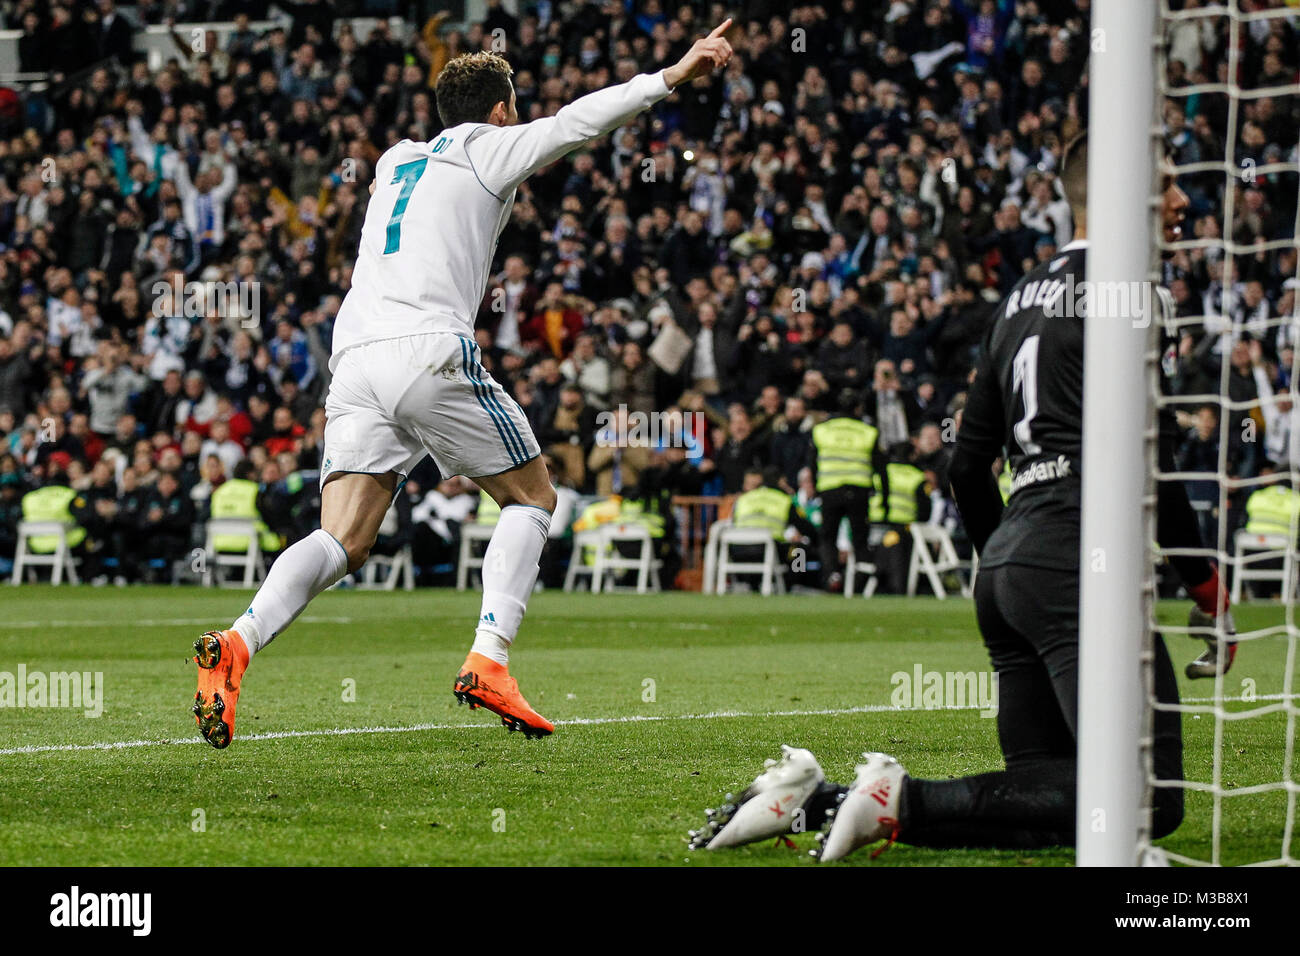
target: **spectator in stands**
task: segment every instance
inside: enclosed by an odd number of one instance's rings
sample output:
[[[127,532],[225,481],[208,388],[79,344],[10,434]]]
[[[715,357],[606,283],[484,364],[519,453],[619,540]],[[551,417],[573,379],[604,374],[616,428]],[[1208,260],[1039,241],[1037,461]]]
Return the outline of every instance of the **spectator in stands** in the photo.
[[[285,451],[293,452],[299,449],[306,431],[295,419],[292,412],[287,406],[281,406],[274,411],[272,432],[263,443],[269,455],[277,455]]]
[[[716,453],[715,464],[722,481],[724,494],[736,494],[742,489],[746,471],[757,468],[761,470],[767,463],[768,449],[761,436],[754,434],[751,416],[743,405],[736,403],[729,407],[726,438]]]
[[[560,370],[566,380],[578,388],[585,403],[596,410],[607,408],[611,386],[611,372],[608,360],[598,352],[597,336],[587,333],[577,337],[573,350],[560,366]]]
[[[195,521],[194,506],[188,495],[182,492],[179,480],[173,471],[161,470],[157,478],[154,489],[145,499],[143,516],[139,530],[142,540],[141,554],[154,565],[162,565],[154,569],[162,580],[171,581],[171,564],[185,556],[188,550]]]
[[[1195,413],[1193,429],[1188,433],[1177,453],[1178,471],[1217,474],[1220,470],[1220,444],[1219,411],[1214,405],[1204,404]],[[1202,541],[1213,543],[1218,541],[1219,499],[1219,483],[1213,479],[1191,479],[1186,482],[1188,497],[1198,517]]]
[[[852,325],[846,321],[839,321],[833,327],[818,351],[815,361],[816,370],[820,372],[827,386],[835,392],[845,388],[859,389],[863,387],[867,379],[869,366],[869,356],[865,343],[855,335]]]
[[[6,572],[11,569],[17,546],[17,527],[22,518],[21,498],[24,492],[21,476],[15,471],[0,472],[0,567]]]
[[[28,357],[16,347],[13,338],[0,336],[0,410],[12,412],[15,416],[21,418],[27,411],[27,398],[30,388],[29,384],[33,369]]]
[[[911,393],[904,388],[893,361],[884,358],[876,363],[870,391],[866,394],[865,415],[880,429],[882,447],[891,448],[900,443],[908,440],[913,429],[920,420],[920,409]]]
[[[772,425],[769,453],[768,457],[773,466],[778,469],[779,479],[783,486],[792,493],[798,484],[798,473],[807,464],[812,446],[811,431],[815,421],[808,412],[804,399],[797,395],[786,398],[783,414],[775,419]]]
[[[145,388],[146,380],[123,362],[127,355],[125,348],[105,340],[97,351],[97,358],[88,360],[79,391],[79,397],[87,401],[90,408],[90,429],[106,440],[114,434],[118,420],[126,413],[131,398]]]
[[[611,375],[610,403],[615,407],[625,407],[630,412],[648,413],[655,411],[655,368],[644,356],[641,346],[634,342],[628,342],[623,346],[620,358]]]

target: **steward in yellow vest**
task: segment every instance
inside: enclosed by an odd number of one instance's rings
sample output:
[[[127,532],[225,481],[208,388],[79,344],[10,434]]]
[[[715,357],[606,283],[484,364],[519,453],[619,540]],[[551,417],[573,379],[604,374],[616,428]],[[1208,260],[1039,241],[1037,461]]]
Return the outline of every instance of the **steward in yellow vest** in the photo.
[[[822,492],[846,486],[871,488],[876,463],[883,464],[877,447],[879,432],[875,427],[855,417],[840,416],[828,419],[812,428],[816,473],[816,491]]]
[[[614,495],[589,503],[582,511],[572,525],[573,532],[578,533],[594,530],[604,524],[618,520],[621,512],[622,496]],[[582,548],[581,561],[586,565],[594,565],[595,553],[593,546],[587,545]]]
[[[572,529],[575,533],[595,529],[601,525],[618,519],[621,511],[622,500],[621,496],[615,495],[589,503],[582,511],[577,519],[573,522]]]
[[[931,511],[930,495],[932,488],[923,470],[906,461],[890,462],[884,472],[888,478],[889,496],[879,493],[871,500],[870,515],[873,526],[872,539],[878,541],[874,554],[880,590],[885,593],[904,594],[914,541],[909,526],[914,522],[923,522],[929,519]]]
[[[799,506],[796,497],[780,489],[781,474],[777,466],[769,466],[763,469],[749,469],[744,476],[744,491],[732,505],[731,520],[735,527],[760,527],[769,531],[778,543],[790,540],[786,530],[793,527],[803,539],[815,538],[818,532],[817,527]]]
[[[734,503],[731,518],[733,526],[741,528],[763,528],[778,542],[784,542],[786,529],[791,523],[792,498],[774,486],[764,483],[741,494]],[[750,485],[750,475],[756,472],[748,472],[746,476],[746,486]],[[761,480],[762,472],[757,472]]]
[[[887,500],[890,493],[886,458],[879,444],[879,430],[860,418],[857,394],[846,389],[840,399],[840,414],[815,426],[812,430],[812,465],[815,473],[815,487],[821,499],[822,520],[821,541],[821,568],[827,589],[835,593],[842,589],[843,580],[837,543],[838,531],[842,520],[848,520],[851,544],[858,563],[870,563],[868,508],[875,484],[874,477],[880,476],[880,492]]]
[[[927,481],[925,472],[911,463],[901,462],[890,462],[886,469],[890,491],[887,504],[879,478],[875,479],[876,494],[872,498],[869,510],[869,517],[872,524],[881,523],[907,525],[917,521],[929,520],[931,507],[930,494],[932,490]]]
[[[1253,534],[1280,534],[1294,537],[1300,527],[1300,493],[1287,485],[1279,483],[1258,488],[1248,498],[1246,504],[1247,520],[1245,526],[1246,531]]]
[[[636,499],[624,498],[621,503],[618,520],[625,523],[640,524],[648,529],[652,538],[656,540],[662,539],[665,534],[665,521],[662,515],[647,507],[644,501]]]
[[[214,519],[229,518],[243,518],[252,520],[259,536],[259,546],[265,552],[276,552],[281,548],[280,537],[273,533],[262,520],[256,504],[259,487],[258,483],[245,478],[234,478],[223,483],[213,491],[210,500],[210,517]],[[249,545],[247,536],[238,534],[220,534],[213,537],[213,545],[217,552],[233,553],[246,551]]]
[[[1245,503],[1246,519],[1243,530],[1249,534],[1281,536],[1293,544],[1297,539],[1297,530],[1300,526],[1300,493],[1283,480],[1286,475],[1276,475],[1276,466],[1266,460],[1260,467],[1260,478],[1273,477],[1275,483],[1258,486],[1249,495]],[[1256,580],[1246,585],[1249,595],[1258,598],[1275,596],[1282,590],[1277,582]],[[1285,561],[1279,556],[1251,562],[1255,569],[1279,571],[1279,580]]]
[[[69,526],[66,535],[69,548],[81,546],[86,537],[86,531],[75,524],[71,509],[76,493],[72,488],[59,485],[49,485],[27,493],[22,499],[22,509],[23,519],[29,521],[56,521]],[[27,547],[30,552],[41,554],[53,554],[57,547],[58,539],[56,535],[39,535],[28,538]]]
[[[780,472],[774,465],[763,469],[750,469],[745,473],[743,491],[732,505],[731,520],[734,527],[763,529],[772,536],[778,547],[778,558],[789,583],[790,574],[801,575],[807,571],[806,552],[800,548],[805,560],[792,562],[790,557],[799,555],[791,551],[791,545],[809,545],[816,541],[818,530],[808,519],[798,505],[794,496],[786,493],[779,488]],[[763,561],[764,547],[757,545],[731,546],[732,556],[739,561],[757,563]],[[789,536],[790,527],[797,531],[797,536]]]

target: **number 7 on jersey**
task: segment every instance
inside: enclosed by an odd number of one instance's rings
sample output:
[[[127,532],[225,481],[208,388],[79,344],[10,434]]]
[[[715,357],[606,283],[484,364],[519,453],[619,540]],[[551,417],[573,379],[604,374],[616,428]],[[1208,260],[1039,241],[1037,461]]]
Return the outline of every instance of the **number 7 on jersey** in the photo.
[[[429,159],[426,158],[397,166],[394,171],[394,177],[390,184],[401,184],[401,188],[388,222],[386,233],[385,255],[399,251],[401,237],[400,233],[402,220],[414,187],[425,170]]]
[[[1031,426],[1038,409],[1037,379],[1039,335],[1027,337],[1013,359],[1013,391],[1019,391],[1022,397],[1025,414],[1014,426],[1013,431],[1015,439],[1026,455],[1035,455],[1041,453],[1041,446],[1032,440]]]

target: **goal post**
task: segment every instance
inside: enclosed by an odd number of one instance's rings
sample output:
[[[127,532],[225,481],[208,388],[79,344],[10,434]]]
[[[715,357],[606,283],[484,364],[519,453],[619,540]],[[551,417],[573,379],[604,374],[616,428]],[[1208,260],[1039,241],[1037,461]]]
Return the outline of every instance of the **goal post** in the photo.
[[[1152,333],[1151,296],[1097,294],[1102,289],[1139,290],[1152,278],[1156,127],[1154,121],[1157,0],[1094,0],[1089,75],[1088,188],[1086,233],[1090,240],[1086,276],[1091,291],[1085,323],[1080,614],[1077,809],[1077,864],[1083,866],[1129,866],[1137,864],[1145,776],[1140,750],[1148,719],[1143,661],[1147,618],[1145,584],[1149,579],[1151,523],[1147,501],[1152,483],[1146,442],[1154,416],[1147,381],[1147,357]]]
[[[1130,866],[1143,864],[1292,866],[1300,803],[1295,747],[1300,731],[1300,395],[1300,75],[1278,55],[1284,35],[1300,34],[1300,6],[1275,0],[1094,0],[1089,71],[1088,286],[1084,372],[1076,860],[1080,866]],[[1175,592],[1161,565],[1178,555],[1214,560],[1222,585],[1232,590],[1236,630],[1230,635],[1222,613],[1208,625],[1156,600]],[[1154,699],[1156,633],[1179,664],[1231,636],[1239,651],[1230,673],[1189,670],[1177,703]],[[1155,540],[1156,489],[1183,483],[1201,527],[1201,548],[1170,549]],[[1153,727],[1159,714],[1178,713],[1183,741],[1181,776],[1156,778]],[[1182,792],[1183,824],[1156,847],[1152,822],[1155,796],[1171,788]],[[1166,233],[1161,210],[1166,174],[1186,189],[1190,212],[1179,237]],[[1157,451],[1157,414],[1178,418],[1184,450],[1172,466]],[[1277,602],[1250,601],[1260,581],[1279,592]],[[1251,497],[1262,490],[1261,524],[1254,525]],[[1268,505],[1287,501],[1282,519]]]

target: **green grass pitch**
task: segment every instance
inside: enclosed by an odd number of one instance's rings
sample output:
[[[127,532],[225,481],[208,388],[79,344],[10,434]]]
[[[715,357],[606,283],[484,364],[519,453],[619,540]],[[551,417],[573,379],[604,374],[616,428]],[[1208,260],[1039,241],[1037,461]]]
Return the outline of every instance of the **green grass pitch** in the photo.
[[[560,725],[552,738],[533,742],[507,733],[491,715],[457,707],[449,687],[470,641],[479,596],[440,590],[409,593],[329,592],[252,664],[243,684],[235,743],[221,753],[198,741],[189,711],[195,684],[190,645],[202,630],[225,625],[244,608],[247,594],[171,588],[113,589],[27,587],[5,591],[0,608],[0,672],[102,671],[104,709],[97,720],[71,709],[0,709],[0,865],[430,865],[461,864],[810,865],[811,834],[798,837],[799,852],[768,844],[715,853],[686,851],[683,837],[723,795],[749,781],[784,742],[813,749],[831,779],[848,780],[855,757],[866,748],[894,753],[914,776],[943,777],[999,768],[995,723],[974,709],[890,710],[896,672],[988,670],[969,600],[744,596],[539,594],[533,599],[511,667],[534,706]],[[1223,782],[1237,789],[1284,778],[1284,713],[1224,723]],[[1225,863],[1272,859],[1280,855],[1286,796],[1273,792],[1226,799],[1221,821]],[[934,851],[897,846],[873,865],[1066,865],[1073,852]],[[1224,689],[1270,696],[1284,688],[1285,638],[1246,645]],[[1165,845],[1200,859],[1210,854],[1213,807],[1207,795],[1190,794],[1186,822]],[[1184,717],[1188,777],[1211,780],[1214,720]],[[1283,624],[1280,607],[1261,605],[1236,610],[1242,629]],[[1170,646],[1179,669],[1201,645],[1175,637]],[[1213,683],[1183,681],[1183,696],[1208,697]],[[1185,620],[1186,604],[1169,604],[1161,615]],[[84,745],[143,741],[147,744],[98,750]],[[868,865],[864,852],[847,862]]]

